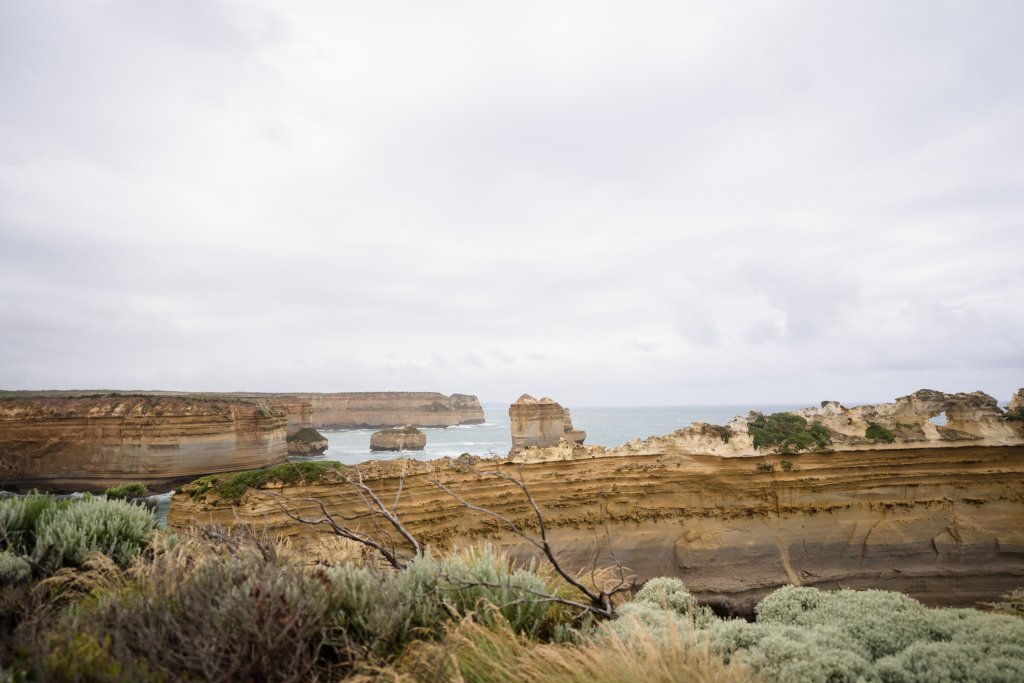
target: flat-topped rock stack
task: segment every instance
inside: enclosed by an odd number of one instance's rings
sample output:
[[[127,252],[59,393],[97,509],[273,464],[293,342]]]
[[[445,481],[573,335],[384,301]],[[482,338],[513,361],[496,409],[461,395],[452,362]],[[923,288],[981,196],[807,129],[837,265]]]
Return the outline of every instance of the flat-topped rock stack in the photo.
[[[563,440],[573,444],[582,444],[586,437],[586,432],[574,428],[570,412],[552,399],[545,397],[538,400],[526,393],[510,406],[509,411],[512,446],[511,452],[515,453],[525,448],[558,446]]]
[[[424,450],[426,443],[426,434],[413,426],[407,426],[403,428],[390,428],[377,431],[371,435],[370,446],[371,451],[389,451]]]

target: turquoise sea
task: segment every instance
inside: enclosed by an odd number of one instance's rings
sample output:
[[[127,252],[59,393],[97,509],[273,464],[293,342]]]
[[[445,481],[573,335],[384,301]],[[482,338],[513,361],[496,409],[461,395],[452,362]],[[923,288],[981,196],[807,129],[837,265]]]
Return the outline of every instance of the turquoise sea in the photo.
[[[427,436],[426,449],[422,451],[392,452],[371,452],[368,448],[372,429],[321,431],[329,440],[329,448],[324,455],[298,459],[334,460],[350,465],[368,460],[401,457],[432,459],[447,455],[454,456],[467,452],[474,455],[507,455],[511,442],[507,404],[483,404],[486,422],[478,425],[463,425],[445,428],[422,428]],[[587,432],[586,443],[610,447],[620,445],[633,439],[666,434],[698,421],[724,425],[737,415],[744,415],[753,409],[769,413],[804,407],[797,405],[734,405],[730,406],[623,407],[584,407],[571,409],[574,426]]]

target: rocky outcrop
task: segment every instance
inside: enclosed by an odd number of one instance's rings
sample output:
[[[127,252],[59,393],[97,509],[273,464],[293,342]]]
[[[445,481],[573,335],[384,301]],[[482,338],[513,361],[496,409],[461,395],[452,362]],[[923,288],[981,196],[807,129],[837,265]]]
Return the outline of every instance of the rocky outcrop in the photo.
[[[192,398],[168,395],[78,395],[67,397],[48,395],[7,395],[0,399],[0,486],[21,489],[36,487],[49,490],[95,490],[126,482],[142,482],[153,488],[207,474],[257,468],[286,462],[286,416],[266,404],[230,398]]]
[[[840,587],[898,589],[931,604],[974,605],[1024,583],[1024,447],[965,446],[869,452],[805,453],[786,456],[786,468],[778,458],[726,458],[704,455],[634,455],[518,465],[501,460],[474,461],[470,458],[366,463],[359,470],[382,500],[393,500],[402,483],[401,519],[413,534],[436,547],[460,547],[489,541],[524,557],[532,550],[489,518],[468,511],[433,483],[435,478],[470,501],[528,525],[532,519],[529,503],[513,485],[476,473],[499,469],[515,477],[522,476],[544,516],[548,539],[569,568],[588,569],[596,552],[599,564],[612,564],[605,540],[606,529],[616,557],[642,580],[663,575],[679,577],[699,598],[740,609],[779,586],[790,583],[831,589]],[[250,492],[237,509],[215,497],[195,498],[187,487],[173,497],[170,514],[171,526],[203,522],[232,523],[237,519],[265,524],[282,536],[314,534],[281,513],[273,499],[259,491]],[[293,498],[299,513],[316,514],[307,496],[323,502],[329,509],[349,515],[357,511],[350,487],[339,480],[303,487],[275,488],[274,493]]]
[[[288,434],[286,441],[287,443],[287,450],[289,455],[310,455],[321,454],[325,452],[329,446],[327,438],[311,427],[304,427],[294,433]]]
[[[479,424],[484,422],[484,414],[478,399],[474,396],[461,394],[446,395],[430,392],[368,392],[364,393],[302,393],[293,396],[311,403],[311,421],[313,426],[319,429],[381,428],[408,425],[423,427],[445,427],[463,424]]]
[[[563,440],[571,444],[582,444],[586,437],[586,433],[573,427],[570,411],[546,396],[538,400],[525,393],[509,407],[512,453],[531,447],[541,448],[559,445]]]
[[[1007,446],[1024,445],[1024,420],[1014,418],[1013,412],[1003,412],[995,399],[981,392],[951,394],[924,389],[887,403],[847,408],[834,401],[824,401],[818,406],[792,412],[812,429],[818,427],[828,437],[821,446],[812,440],[810,446],[796,449],[807,452],[866,451],[974,446]],[[667,435],[634,440],[614,448],[595,446],[575,447],[564,444],[550,447],[524,448],[512,454],[518,463],[643,454],[716,455],[723,457],[755,457],[776,454],[794,447],[775,444],[758,444],[756,425],[765,417],[758,411],[744,416],[737,416],[725,427],[698,422]],[[945,414],[945,425],[934,424],[932,420]]]
[[[426,434],[410,425],[400,429],[392,428],[376,431],[371,435],[370,446],[370,451],[386,451],[423,450],[426,445]]]

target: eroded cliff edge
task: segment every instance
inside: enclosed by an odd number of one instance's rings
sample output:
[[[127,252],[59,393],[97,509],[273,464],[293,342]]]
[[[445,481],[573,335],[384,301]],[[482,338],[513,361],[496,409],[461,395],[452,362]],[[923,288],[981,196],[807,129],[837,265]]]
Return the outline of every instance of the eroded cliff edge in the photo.
[[[0,398],[0,486],[24,490],[35,487],[48,490],[98,490],[121,483],[138,481],[157,487],[207,474],[264,467],[287,462],[286,415],[265,404],[228,398],[109,394],[85,396],[9,396]]]
[[[711,456],[640,455],[525,464],[479,462],[482,472],[496,467],[517,477],[521,474],[545,516],[549,538],[569,567],[588,568],[598,550],[598,564],[611,564],[605,541],[605,523],[616,557],[643,580],[663,575],[680,577],[698,597],[741,607],[778,586],[792,583],[830,588],[847,587],[900,590],[932,604],[965,605],[993,598],[1024,583],[1024,447],[968,447],[953,449],[903,449],[873,453],[802,454],[791,456],[792,470],[759,471],[754,460]],[[528,503],[511,485],[475,474],[455,460],[409,462],[399,513],[412,534],[437,547],[457,547],[488,541],[526,555],[530,550],[492,520],[466,510],[434,484],[435,478],[470,501],[527,524],[531,518]],[[265,491],[250,491],[236,509],[208,494],[192,499],[188,486],[171,501],[170,524],[255,522],[283,536],[312,533],[285,516]],[[324,482],[309,486],[276,488],[271,492],[293,499],[289,507],[307,517],[319,514],[310,497],[343,514],[355,514],[352,491],[344,482]],[[403,463],[393,461],[363,466],[363,477],[384,500],[394,500]]]
[[[845,423],[851,433],[858,414],[868,423],[889,416],[895,426],[908,423],[908,406],[926,415],[941,405],[953,425],[930,436],[907,427],[903,442],[850,434],[846,442],[838,435],[825,452],[797,452],[767,455],[772,449],[754,449],[749,431],[751,456],[680,452],[679,442],[692,449],[691,436],[662,437],[639,442],[648,453],[635,447],[603,450],[563,444],[567,459],[543,457],[516,463],[509,459],[370,462],[359,467],[362,476],[384,500],[392,500],[402,485],[401,517],[411,533],[438,547],[457,547],[488,541],[526,555],[530,549],[492,519],[467,510],[434,483],[438,481],[471,501],[528,526],[532,517],[528,502],[512,485],[485,474],[496,469],[523,478],[544,514],[550,540],[570,567],[581,569],[611,563],[606,540],[610,540],[616,557],[642,580],[656,576],[679,576],[698,597],[741,609],[776,587],[790,583],[828,588],[850,587],[900,590],[931,604],[974,605],[1024,584],[1024,451],[1020,422],[979,395],[931,396],[919,393],[893,403],[901,409],[864,407],[851,416],[831,403],[813,411]],[[187,486],[171,503],[170,523],[253,521],[286,536],[312,533],[283,514],[267,491],[250,491],[237,508],[212,494],[195,495]],[[356,513],[351,490],[341,476],[308,486],[276,488],[270,493],[292,499],[290,506],[304,516],[317,514],[310,497],[347,516]],[[699,424],[691,434],[726,444],[718,428]],[[971,420],[949,408],[976,404],[979,412]],[[1007,443],[985,445],[985,438]],[[989,421],[994,409],[1000,422]],[[915,448],[908,440],[924,441]]]

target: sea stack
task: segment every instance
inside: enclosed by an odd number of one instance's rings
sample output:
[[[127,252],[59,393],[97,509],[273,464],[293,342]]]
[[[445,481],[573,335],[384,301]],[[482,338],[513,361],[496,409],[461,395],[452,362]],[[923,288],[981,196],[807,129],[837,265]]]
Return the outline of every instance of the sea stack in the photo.
[[[544,397],[538,400],[526,393],[510,406],[509,411],[512,446],[512,453],[528,447],[538,447],[557,446],[563,439],[581,445],[586,437],[586,433],[573,427],[570,411],[551,399]]]
[[[371,435],[370,447],[371,451],[387,451],[424,450],[426,443],[426,434],[413,426],[407,426],[403,428],[390,428],[377,431]]]
[[[315,429],[311,427],[303,427],[292,434],[288,434],[286,441],[289,455],[304,455],[321,454],[325,452],[329,445],[327,438]]]

